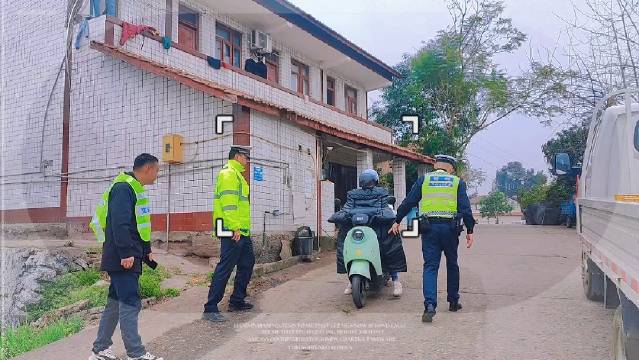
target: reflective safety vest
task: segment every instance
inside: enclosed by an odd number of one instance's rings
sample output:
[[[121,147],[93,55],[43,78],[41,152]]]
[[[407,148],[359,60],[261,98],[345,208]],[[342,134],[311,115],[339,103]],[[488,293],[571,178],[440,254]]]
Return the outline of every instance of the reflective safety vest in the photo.
[[[457,213],[457,194],[460,180],[457,176],[449,174],[441,169],[433,172],[426,174],[422,186],[422,195],[420,203],[420,213],[429,217],[454,218]]]
[[[218,218],[222,220],[224,230],[240,230],[241,234],[247,236],[250,234],[250,217],[249,186],[242,174],[244,168],[237,160],[229,160],[218,175],[215,188],[213,208],[213,225],[215,230]]]
[[[108,189],[102,194],[102,198],[96,208],[95,212],[89,225],[95,235],[98,242],[105,242],[105,233],[108,211],[108,207],[109,195],[113,186],[117,183],[128,183],[132,188],[136,196],[135,211],[137,227],[138,232],[142,240],[149,243],[151,239],[151,221],[148,194],[138,180],[132,176],[122,172],[115,179]]]

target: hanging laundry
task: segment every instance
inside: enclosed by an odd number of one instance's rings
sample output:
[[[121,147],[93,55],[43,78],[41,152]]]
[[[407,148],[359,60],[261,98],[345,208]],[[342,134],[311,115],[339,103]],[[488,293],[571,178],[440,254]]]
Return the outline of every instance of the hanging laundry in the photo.
[[[168,50],[169,49],[171,48],[172,44],[172,40],[170,36],[164,36],[162,39],[163,48]]]
[[[256,61],[254,59],[250,58],[249,58],[245,61],[244,70],[246,71],[254,74],[255,72]]]
[[[117,17],[116,16],[117,0],[105,0],[105,12],[107,16]]]
[[[210,56],[207,56],[207,63],[212,67],[215,69],[220,69],[221,65],[221,61],[220,60]]]
[[[81,23],[79,27],[79,30],[75,40],[75,49],[79,49],[81,44],[82,37],[85,36],[83,37],[89,38],[89,27],[88,18],[85,18]]]
[[[90,5],[90,16],[93,17],[97,17],[102,15],[102,0],[91,0]]]
[[[91,17],[97,17],[105,14],[109,16],[116,17],[116,0],[91,0],[90,5],[90,13]]]
[[[255,74],[265,79],[267,79],[267,65],[262,61],[258,61],[254,66],[254,74]]]
[[[124,22],[122,24],[122,32],[120,40],[120,45],[123,46],[129,39],[133,38],[146,30],[150,30],[155,33],[157,33],[157,30],[151,26],[145,25],[136,25]]]

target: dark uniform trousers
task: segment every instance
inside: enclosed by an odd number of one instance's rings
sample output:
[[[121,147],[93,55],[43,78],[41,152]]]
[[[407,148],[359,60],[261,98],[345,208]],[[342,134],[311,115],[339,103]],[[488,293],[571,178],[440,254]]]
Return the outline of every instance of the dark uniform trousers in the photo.
[[[220,259],[214,272],[208,295],[208,300],[204,307],[205,312],[219,312],[218,304],[222,299],[225,291],[226,285],[235,266],[237,266],[233,292],[230,298],[229,303],[243,303],[246,296],[246,291],[252,275],[255,259],[252,242],[249,236],[242,236],[238,242],[229,237],[220,238],[221,242],[221,250]]]
[[[424,264],[423,267],[423,286],[424,304],[425,308],[430,304],[437,307],[437,282],[438,272],[440,265],[441,253],[443,252],[446,258],[447,278],[447,302],[457,302],[459,299],[459,280],[458,251],[457,253],[459,243],[458,230],[454,221],[447,222],[435,222],[431,223],[431,229],[422,235],[422,248]]]

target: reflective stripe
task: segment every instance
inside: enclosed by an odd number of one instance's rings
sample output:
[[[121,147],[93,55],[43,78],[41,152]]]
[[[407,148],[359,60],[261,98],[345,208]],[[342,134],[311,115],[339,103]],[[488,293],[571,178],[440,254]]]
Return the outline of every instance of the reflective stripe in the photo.
[[[237,205],[226,205],[228,206],[223,206],[222,209],[224,211],[237,210]]]
[[[149,195],[148,197],[148,192],[144,191],[145,192],[137,193],[136,192],[136,196],[138,200],[144,199],[148,199]]]
[[[218,199],[225,195],[233,195],[237,196],[241,194],[240,193],[238,190],[224,190],[217,194],[215,194],[215,199]]]
[[[143,222],[145,223],[138,224],[137,227],[138,229],[149,228],[151,227],[151,223],[149,222]]]
[[[249,201],[249,198],[244,196],[241,196],[239,197],[240,201]]]
[[[456,214],[456,213],[440,211],[430,211],[425,213],[425,215],[429,217],[437,217],[450,218],[454,218]]]
[[[452,199],[452,200],[456,199],[456,196],[452,194],[442,193],[430,193],[425,196],[427,198],[441,198]]]

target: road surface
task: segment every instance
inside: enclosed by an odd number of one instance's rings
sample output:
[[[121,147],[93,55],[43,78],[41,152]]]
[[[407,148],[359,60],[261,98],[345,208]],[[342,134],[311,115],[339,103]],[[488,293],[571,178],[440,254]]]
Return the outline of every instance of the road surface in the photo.
[[[444,260],[440,271],[439,292],[440,309],[432,324],[422,324],[422,262],[420,241],[413,239],[404,239],[409,271],[402,275],[405,295],[400,299],[392,299],[390,287],[360,310],[355,308],[350,297],[342,294],[347,280],[336,275],[334,264],[328,264],[263,292],[255,300],[258,309],[251,314],[232,315],[232,322],[224,325],[211,324],[199,320],[175,328],[151,341],[149,348],[170,359],[347,359],[526,359],[599,360],[608,358],[611,339],[612,311],[585,299],[582,293],[580,273],[580,249],[574,231],[556,227],[537,227],[517,225],[480,225],[477,230],[475,246],[469,250],[460,245],[461,298],[464,308],[460,313],[448,313],[446,304]],[[200,303],[184,306],[199,312]]]

